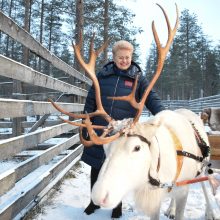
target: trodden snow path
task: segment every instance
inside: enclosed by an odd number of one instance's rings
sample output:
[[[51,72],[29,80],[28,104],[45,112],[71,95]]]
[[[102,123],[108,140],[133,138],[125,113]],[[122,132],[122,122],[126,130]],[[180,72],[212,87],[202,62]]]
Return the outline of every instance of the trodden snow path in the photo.
[[[38,220],[107,220],[111,219],[111,210],[107,209],[101,209],[97,210],[94,214],[88,216],[83,212],[85,208],[88,204],[90,200],[90,186],[89,181],[90,167],[83,162],[79,162],[79,166],[70,171],[72,175],[70,175],[71,177],[64,180],[60,186],[59,190],[54,193],[53,196],[41,203],[40,207],[41,207],[40,211],[34,217],[30,217],[27,219]],[[201,185],[200,183],[196,183],[191,185],[184,216],[186,220],[205,220],[205,200]],[[135,208],[133,200],[131,195],[130,195],[123,199],[123,216],[119,219],[124,220],[149,220],[149,218]],[[163,214],[167,208],[169,202],[169,198],[163,202],[161,213],[161,220],[165,220],[167,219]],[[207,183],[206,185],[209,191],[210,189]]]

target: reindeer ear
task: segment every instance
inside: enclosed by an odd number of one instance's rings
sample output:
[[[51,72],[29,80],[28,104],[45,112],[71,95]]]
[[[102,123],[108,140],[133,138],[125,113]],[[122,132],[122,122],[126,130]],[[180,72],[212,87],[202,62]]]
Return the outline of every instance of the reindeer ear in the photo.
[[[204,109],[203,109],[202,113],[203,113],[207,115],[208,115],[209,119],[211,115],[211,108],[206,108]]]
[[[209,122],[211,115],[211,108],[205,108],[207,109],[203,109],[203,111],[201,113],[200,118],[202,119],[203,123],[205,123]]]
[[[205,124],[207,120],[208,120],[209,116],[206,112],[202,112],[200,116],[200,117]]]
[[[159,127],[160,127],[162,123],[161,116],[160,118],[158,117],[154,117],[151,119],[149,119],[148,123],[154,126]]]
[[[139,122],[138,126],[136,126],[135,130],[136,130],[135,132],[143,136],[144,137],[145,137],[149,140],[151,140],[154,135],[155,137],[155,134],[157,130],[161,125],[162,124],[160,120],[155,118],[155,119],[150,120],[146,122],[140,123]]]

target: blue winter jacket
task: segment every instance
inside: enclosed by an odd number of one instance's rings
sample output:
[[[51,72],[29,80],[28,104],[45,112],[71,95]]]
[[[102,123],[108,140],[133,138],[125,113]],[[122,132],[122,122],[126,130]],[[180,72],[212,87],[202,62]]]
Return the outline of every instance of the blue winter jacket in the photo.
[[[146,78],[142,74],[141,69],[134,61],[128,70],[122,70],[118,69],[114,63],[110,62],[104,66],[97,76],[100,86],[102,103],[105,110],[110,116],[116,120],[121,120],[125,118],[135,118],[136,111],[128,102],[115,100],[107,99],[107,97],[111,97],[124,96],[130,94],[135,80],[136,75],[139,74],[139,78],[136,93],[136,100],[139,101],[143,94],[149,83]],[[82,161],[95,168],[99,170],[105,159],[105,156],[103,147],[99,145],[94,145],[91,147],[85,147],[83,153],[82,157]],[[159,112],[165,109],[155,91],[152,90],[149,95],[146,101],[146,106],[150,112],[154,115]],[[95,93],[93,85],[89,91],[85,103],[84,112],[90,113],[96,110]],[[94,117],[92,121],[94,125],[107,125],[106,121],[100,117]],[[96,130],[97,134],[101,132],[100,130]]]

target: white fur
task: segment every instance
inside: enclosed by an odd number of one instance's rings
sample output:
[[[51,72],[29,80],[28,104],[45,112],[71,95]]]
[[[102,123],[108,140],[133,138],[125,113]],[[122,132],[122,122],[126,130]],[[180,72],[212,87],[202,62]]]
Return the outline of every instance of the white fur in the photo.
[[[177,171],[176,148],[175,144],[173,140],[172,131],[177,136],[184,150],[201,157],[200,149],[198,148],[193,129],[189,121],[193,122],[204,140],[208,145],[208,139],[202,121],[197,115],[190,111],[185,109],[175,111],[166,110],[159,113],[153,118],[146,122],[136,124],[132,131],[136,134],[143,136],[151,142],[150,146],[146,143],[142,141],[137,137],[131,137],[123,136],[111,143],[105,146],[106,159],[100,172],[98,179],[93,188],[92,193],[92,200],[97,204],[107,208],[112,208],[116,206],[128,192],[132,191],[135,193],[136,205],[143,211],[153,219],[159,219],[159,211],[161,202],[165,196],[169,196],[175,198],[176,206],[176,215],[175,219],[183,219],[184,209],[188,192],[188,186],[173,188],[170,193],[166,188],[160,188],[153,186],[149,183],[149,174],[153,177],[165,183],[171,183],[174,179]],[[184,157],[182,168],[177,180],[178,181],[194,178],[201,169],[201,163],[190,158]],[[160,156],[160,165],[159,172],[157,171],[158,161]]]

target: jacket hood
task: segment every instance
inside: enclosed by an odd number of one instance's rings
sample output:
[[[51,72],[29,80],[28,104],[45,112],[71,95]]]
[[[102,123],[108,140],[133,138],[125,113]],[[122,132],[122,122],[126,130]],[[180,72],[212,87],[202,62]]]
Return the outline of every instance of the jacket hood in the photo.
[[[142,73],[141,69],[139,65],[133,61],[131,62],[131,66],[126,70],[121,70],[115,65],[113,61],[107,63],[103,68],[98,74],[98,76],[107,76],[115,74],[123,76],[127,76],[134,79],[138,73],[139,76],[140,75],[142,75]]]

